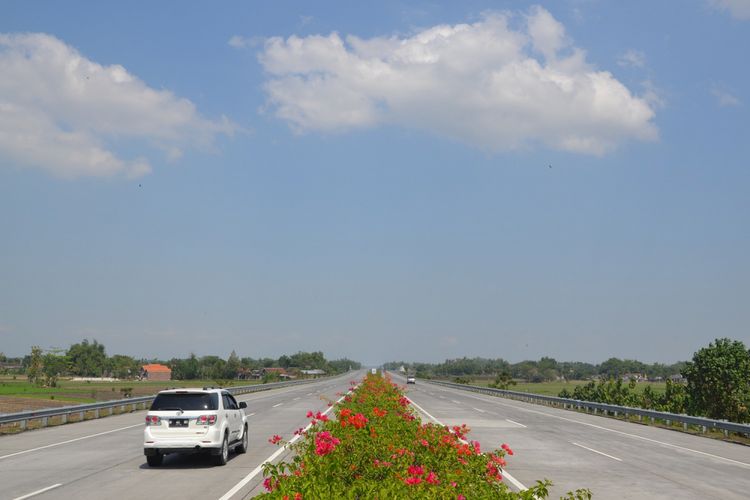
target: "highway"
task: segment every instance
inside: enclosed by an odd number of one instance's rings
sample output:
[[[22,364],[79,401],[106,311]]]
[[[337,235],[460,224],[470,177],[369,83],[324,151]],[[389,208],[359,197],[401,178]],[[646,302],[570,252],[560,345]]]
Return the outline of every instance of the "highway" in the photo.
[[[553,481],[550,498],[558,498],[568,491],[581,487],[591,488],[595,499],[750,499],[750,447],[653,427],[448,388],[417,380],[416,384],[407,386],[407,396],[430,417],[423,417],[423,422],[432,418],[445,425],[467,424],[472,430],[468,438],[480,442],[484,451],[497,448],[503,443],[508,443],[515,454],[508,459],[507,472],[524,486],[531,486],[538,479],[547,478]],[[405,383],[404,377],[394,376],[394,382]]]
[[[338,400],[337,393],[348,391],[349,381],[364,377],[364,371],[309,384],[237,396],[238,401],[246,401],[248,405],[250,447],[248,453],[243,455],[232,454],[226,467],[213,467],[206,456],[167,456],[162,467],[149,469],[142,451],[144,411],[20,433],[16,435],[0,437],[0,500],[73,498],[80,499],[139,499],[148,498],[171,499],[201,498],[218,499],[237,486],[237,491],[231,498],[240,499],[262,492],[262,475],[256,468],[280,448],[268,442],[269,437],[277,433],[287,440],[293,437],[293,432],[309,423],[305,415],[309,410],[322,412],[329,409],[328,402]],[[285,453],[277,458],[284,459]]]
[[[468,438],[478,440],[486,451],[507,442],[516,454],[508,459],[506,481],[532,486],[537,479],[548,478],[555,482],[549,498],[557,498],[572,488],[589,487],[595,499],[650,498],[709,499],[748,499],[750,490],[750,447],[723,442],[652,427],[442,387],[418,380],[416,385],[407,385],[407,394],[427,420],[432,419],[447,425],[466,424],[473,429]],[[258,466],[280,450],[267,439],[276,433],[289,440],[297,429],[308,424],[307,411],[329,411],[328,404],[349,388],[349,382],[364,376],[363,372],[304,385],[238,396],[239,401],[247,401],[250,427],[250,451],[244,455],[233,454],[225,467],[213,467],[205,456],[168,456],[161,468],[149,468],[142,453],[143,411],[0,437],[0,500],[71,498],[82,499],[204,498],[225,500],[251,497],[263,491]],[[404,379],[394,375],[394,382],[405,383]],[[288,455],[284,452],[275,458],[282,459]]]

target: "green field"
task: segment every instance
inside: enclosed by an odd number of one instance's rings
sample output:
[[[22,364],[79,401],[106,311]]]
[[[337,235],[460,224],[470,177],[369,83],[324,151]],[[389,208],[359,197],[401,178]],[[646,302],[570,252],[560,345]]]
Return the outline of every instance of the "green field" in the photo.
[[[552,396],[557,396],[564,388],[572,393],[576,386],[586,384],[590,381],[570,380],[572,381],[557,381],[533,383],[529,382],[518,382],[507,389],[514,391],[531,393]],[[666,385],[666,382],[640,382],[636,384],[635,392],[640,394],[644,390],[646,386],[651,386],[652,390],[658,394],[664,394]],[[473,379],[470,385],[486,386],[495,379]]]
[[[25,398],[52,400],[67,403],[85,403],[120,399],[124,397],[123,389],[132,389],[130,393],[133,397],[152,395],[163,389],[179,387],[192,387],[215,386],[220,385],[220,381],[212,380],[191,380],[151,381],[123,380],[115,382],[83,381],[75,381],[68,379],[59,379],[56,387],[39,387],[29,383],[25,376],[19,375],[15,377],[3,374],[0,378],[0,397]],[[221,385],[225,386],[234,385],[250,385],[261,382],[256,380],[230,381],[221,381]]]

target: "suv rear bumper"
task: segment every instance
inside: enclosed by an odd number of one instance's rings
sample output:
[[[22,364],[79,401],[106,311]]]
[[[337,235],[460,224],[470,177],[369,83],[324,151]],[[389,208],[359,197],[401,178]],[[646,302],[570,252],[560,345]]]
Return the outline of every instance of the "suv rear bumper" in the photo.
[[[144,456],[152,456],[160,454],[172,454],[176,453],[183,454],[190,454],[209,453],[212,455],[217,455],[221,453],[221,446],[206,446],[196,445],[192,447],[183,446],[185,447],[154,447],[144,448]]]

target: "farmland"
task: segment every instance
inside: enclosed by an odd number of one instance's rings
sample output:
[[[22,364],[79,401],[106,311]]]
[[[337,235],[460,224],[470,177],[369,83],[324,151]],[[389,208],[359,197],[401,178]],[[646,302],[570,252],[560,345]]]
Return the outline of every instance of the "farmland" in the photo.
[[[564,388],[571,392],[578,386],[587,384],[590,381],[576,380],[569,381],[526,382],[517,381],[515,385],[511,385],[508,390],[552,396],[557,396]],[[666,385],[665,382],[638,382],[635,387],[634,392],[638,394],[642,393],[645,388],[650,386],[655,393],[660,394],[664,394]],[[472,378],[470,383],[471,385],[486,386],[493,382],[494,378]],[[453,379],[445,379],[449,382]]]
[[[121,399],[127,395],[136,397],[150,395],[167,388],[240,385],[249,385],[260,381],[192,380],[149,381],[129,380],[123,380],[111,382],[97,381],[77,381],[70,379],[59,379],[56,387],[41,387],[28,382],[25,376],[0,375],[0,413],[9,413],[40,408]]]

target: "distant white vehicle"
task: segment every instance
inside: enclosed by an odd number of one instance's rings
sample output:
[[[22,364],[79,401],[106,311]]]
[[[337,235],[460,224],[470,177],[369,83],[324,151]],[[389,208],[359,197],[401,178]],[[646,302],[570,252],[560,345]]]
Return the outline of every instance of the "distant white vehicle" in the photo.
[[[203,389],[176,389],[161,391],[154,400],[145,418],[144,441],[144,451],[148,464],[153,467],[161,465],[164,455],[175,453],[191,454],[196,453],[207,453],[211,455],[215,465],[226,465],[230,449],[234,448],[239,453],[245,453],[248,448],[248,428],[245,410],[248,405],[244,402],[237,402],[233,396],[224,389]]]
[[[376,368],[372,368],[371,370],[371,374],[375,375],[376,373],[377,375],[377,370]]]
[[[416,384],[416,378],[414,375],[411,375],[407,376],[407,384]]]

